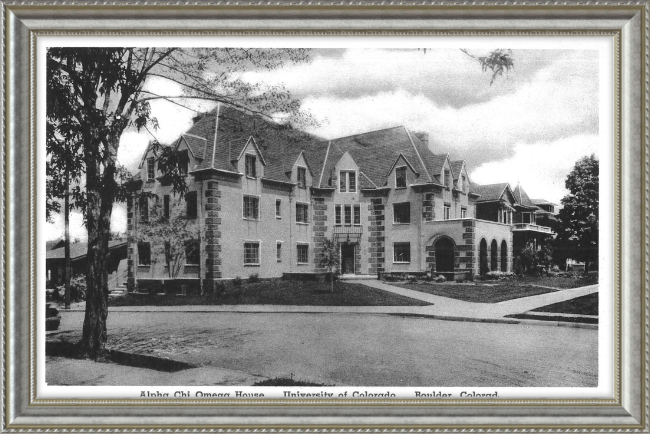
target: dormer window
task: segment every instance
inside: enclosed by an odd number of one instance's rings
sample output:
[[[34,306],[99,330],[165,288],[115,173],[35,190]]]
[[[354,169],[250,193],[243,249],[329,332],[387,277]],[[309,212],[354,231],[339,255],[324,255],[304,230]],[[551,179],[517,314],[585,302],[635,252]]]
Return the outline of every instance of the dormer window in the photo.
[[[306,168],[302,167],[298,167],[297,170],[297,183],[299,188],[306,188]]]
[[[188,150],[184,150],[178,152],[178,157],[179,171],[180,175],[185,176],[188,174],[189,162]]]
[[[147,159],[147,180],[152,181],[150,180],[154,180],[155,176],[155,162],[153,157]]]
[[[395,172],[396,179],[395,184],[396,184],[396,188],[406,188],[407,181],[406,170],[406,166],[401,166],[403,167],[398,167]]]
[[[451,188],[452,187],[452,183],[453,181],[451,175],[450,170],[446,169],[444,171],[444,176],[445,186],[446,184],[447,188]]]
[[[246,154],[245,157],[245,175],[248,177],[252,178],[256,178],[256,155]]]
[[[356,192],[356,171],[340,171],[340,182],[339,180],[340,188],[340,192],[344,193],[345,192]]]
[[[467,181],[465,175],[462,175],[461,177],[461,181],[460,190],[464,192],[468,191],[467,190]]]

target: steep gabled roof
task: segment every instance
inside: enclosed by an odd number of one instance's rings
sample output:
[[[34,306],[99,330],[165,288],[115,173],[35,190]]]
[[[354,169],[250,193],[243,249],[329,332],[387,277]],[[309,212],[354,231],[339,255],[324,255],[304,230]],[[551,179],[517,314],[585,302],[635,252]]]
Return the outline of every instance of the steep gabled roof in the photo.
[[[547,205],[558,206],[558,204],[556,204],[544,199],[531,199],[532,203],[536,205]]]
[[[506,191],[509,187],[509,183],[497,183],[499,184],[480,185],[472,184],[472,192],[480,195],[478,202],[496,201],[501,199]]]
[[[455,161],[450,161],[450,163],[453,179],[456,180],[460,177],[462,169],[464,162],[464,160],[457,160]]]
[[[538,208],[531,200],[527,194],[519,184],[513,191],[513,195],[517,203],[522,206],[534,208]]]
[[[191,134],[185,133],[181,137],[185,142],[192,155],[197,159],[203,159],[203,155],[205,150],[206,138],[196,136]]]

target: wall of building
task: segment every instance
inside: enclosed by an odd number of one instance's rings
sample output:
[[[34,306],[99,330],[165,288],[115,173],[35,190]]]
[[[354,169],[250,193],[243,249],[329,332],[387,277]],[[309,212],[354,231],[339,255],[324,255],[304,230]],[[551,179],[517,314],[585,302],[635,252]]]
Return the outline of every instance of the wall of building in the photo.
[[[474,262],[474,271],[475,275],[479,275],[479,258],[480,240],[485,239],[487,243],[488,265],[490,262],[491,242],[496,239],[497,245],[497,270],[510,272],[512,269],[513,235],[511,229],[511,225],[501,223],[475,220],[474,227],[474,256],[476,259]],[[507,270],[501,270],[501,249],[502,241],[505,241],[507,246]]]

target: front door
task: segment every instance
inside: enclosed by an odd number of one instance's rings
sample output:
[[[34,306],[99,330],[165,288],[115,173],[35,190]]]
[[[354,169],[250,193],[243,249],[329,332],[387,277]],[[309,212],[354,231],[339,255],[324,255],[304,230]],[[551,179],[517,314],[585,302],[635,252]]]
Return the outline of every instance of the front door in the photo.
[[[354,269],[354,244],[341,244],[341,274],[354,274],[355,270]]]

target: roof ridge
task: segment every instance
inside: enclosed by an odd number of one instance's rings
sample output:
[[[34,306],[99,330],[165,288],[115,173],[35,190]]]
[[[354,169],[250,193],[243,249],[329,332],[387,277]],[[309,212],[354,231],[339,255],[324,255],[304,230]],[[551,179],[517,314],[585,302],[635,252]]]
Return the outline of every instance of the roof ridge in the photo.
[[[323,177],[329,154],[329,152],[331,145],[331,140],[329,140],[328,143],[326,152],[325,157],[323,161],[321,173],[319,179],[319,181],[318,186],[321,187],[322,185],[322,177]]]
[[[189,133],[185,132],[187,133],[182,133],[182,136],[188,136],[196,138],[203,140],[207,140],[208,139],[194,134]]]
[[[403,126],[401,125],[399,126],[391,127],[387,128],[383,128],[375,130],[368,131],[363,133],[351,134],[352,135],[343,136],[332,139],[330,140],[333,141],[340,140],[359,136],[367,134],[369,134],[381,131],[386,131],[388,130],[402,128]]]

